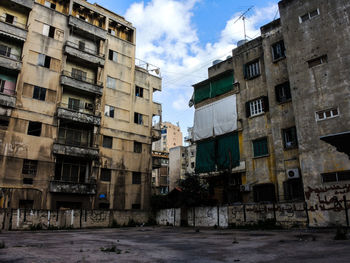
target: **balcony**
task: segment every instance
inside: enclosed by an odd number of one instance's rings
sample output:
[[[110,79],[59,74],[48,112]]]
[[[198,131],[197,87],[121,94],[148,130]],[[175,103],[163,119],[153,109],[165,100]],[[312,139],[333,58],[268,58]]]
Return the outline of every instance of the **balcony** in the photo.
[[[96,193],[97,186],[96,182],[84,183],[72,182],[68,182],[60,181],[52,180],[54,181],[50,181],[50,192],[55,193],[77,194],[82,195],[95,195]]]
[[[81,31],[86,35],[87,35],[91,38],[95,39],[97,37],[104,40],[107,38],[107,31],[101,28],[91,24],[81,19],[71,16],[69,16],[69,26],[71,26]]]
[[[5,17],[0,17],[0,35],[4,35],[7,36],[20,40],[24,42],[26,40],[28,31],[27,30],[27,26],[18,22],[14,21],[11,22],[13,23],[8,22]]]
[[[26,8],[28,9],[32,9],[34,4],[34,0],[9,0],[10,3],[14,3],[21,6]]]
[[[69,41],[67,41],[65,47],[64,52],[69,55],[76,58],[84,61],[90,63],[103,67],[105,63],[105,58],[104,54],[100,54],[98,51],[87,48],[83,46],[78,46],[80,45]]]
[[[93,105],[89,103],[89,105],[85,103],[85,105],[82,104],[78,106],[78,107],[62,103],[61,102],[58,108],[57,113],[58,118],[69,120],[71,121],[84,123],[99,126],[101,125],[101,118],[100,116],[96,116],[94,113]],[[91,105],[92,108],[89,110],[86,108],[90,108]]]
[[[161,168],[161,160],[160,158],[156,158],[152,157],[152,169],[156,169]]]
[[[71,156],[84,158],[94,160],[92,159],[97,159],[99,155],[99,151],[98,148],[94,148],[88,147],[78,146],[68,145],[64,144],[54,143],[53,148],[53,152],[54,154]]]
[[[153,116],[161,116],[162,114],[162,104],[157,102],[153,102],[152,107],[152,112]]]
[[[22,67],[21,57],[10,52],[10,49],[6,50],[0,50],[0,67],[1,67],[16,71],[20,71]]]
[[[89,93],[100,95],[102,95],[103,86],[102,82],[97,81],[94,79],[90,79],[86,77],[67,71],[62,71],[62,73],[60,81],[61,85],[63,85],[78,89]]]
[[[156,123],[158,124],[153,125],[151,131],[151,135],[153,143],[155,141],[157,141],[161,139],[161,130],[160,123]]]
[[[13,109],[16,105],[16,97],[5,93],[1,93],[0,91],[0,105],[7,107],[12,107]]]

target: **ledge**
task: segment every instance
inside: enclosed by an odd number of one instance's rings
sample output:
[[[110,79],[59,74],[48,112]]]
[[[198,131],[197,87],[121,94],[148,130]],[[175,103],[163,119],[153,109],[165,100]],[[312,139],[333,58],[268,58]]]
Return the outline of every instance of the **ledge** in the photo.
[[[32,9],[34,4],[34,0],[9,0],[10,2],[15,3],[24,7],[29,8],[27,9]]]
[[[71,182],[55,181],[51,181],[50,184],[50,192],[55,193],[79,194],[82,195],[95,195],[97,187],[96,183],[75,183]]]
[[[68,24],[90,35],[90,37],[94,37],[95,36],[101,39],[106,40],[107,36],[107,31],[94,25],[80,19],[73,16],[69,16],[69,20]]]
[[[101,124],[101,117],[84,113],[77,111],[72,110],[59,107],[57,113],[58,118],[60,118],[78,122],[90,124],[98,126],[102,125]]]
[[[16,97],[14,96],[9,95],[2,93],[0,93],[0,105],[8,107],[10,107],[14,108],[16,105]]]
[[[8,57],[0,55],[0,67],[6,68],[11,70],[20,71],[22,68],[22,62],[18,60]]]
[[[27,36],[27,30],[23,28],[15,26],[15,25],[0,21],[0,34],[8,36],[19,40],[24,42],[26,40]]]
[[[92,84],[79,80],[63,75],[61,75],[60,82],[63,85],[69,86],[73,88],[74,88],[91,93],[95,94],[102,95],[102,87],[96,84],[97,85]]]
[[[89,159],[97,159],[99,156],[99,150],[95,148],[89,148],[74,146],[58,144],[59,143],[54,143],[53,148],[53,153],[55,154],[72,156]]]
[[[74,47],[69,44],[66,44],[65,47],[64,52],[69,55],[74,57],[88,62],[103,67],[105,63],[105,59],[101,57],[87,52]]]

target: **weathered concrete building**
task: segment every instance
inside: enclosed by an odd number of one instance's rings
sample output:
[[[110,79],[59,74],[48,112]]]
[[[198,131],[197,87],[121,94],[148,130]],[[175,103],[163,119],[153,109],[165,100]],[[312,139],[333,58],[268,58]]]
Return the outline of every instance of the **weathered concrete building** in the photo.
[[[350,38],[349,24],[350,6],[349,1],[283,0],[279,4],[281,18],[261,27],[261,36],[251,41],[245,42],[233,50],[232,57],[209,68],[209,79],[194,85],[195,123],[194,131],[197,144],[196,172],[207,178],[211,186],[213,197],[222,203],[241,201],[246,202],[305,200],[309,210],[310,224],[319,226],[338,223],[345,218],[345,200],[350,198],[349,191],[350,170],[349,153],[349,93],[349,72],[350,48],[346,44]],[[234,95],[236,103],[232,103],[233,113],[230,119],[221,109],[225,105],[224,100]],[[233,145],[229,150],[219,141],[230,134],[228,145]],[[237,123],[229,127],[219,128],[223,125],[223,121]],[[213,123],[203,122],[204,116],[213,120]],[[222,165],[225,158],[230,160],[230,165]],[[235,188],[228,189],[230,180]]]
[[[158,68],[135,59],[135,28],[122,17],[96,4],[93,5],[83,0],[41,0],[31,1],[8,0],[0,2],[0,83],[1,125],[0,152],[1,156],[0,179],[1,206],[14,208],[23,207],[49,209],[57,209],[61,207],[73,208],[148,209],[151,186],[151,151],[152,141],[160,139],[160,130],[152,127],[152,117],[161,115],[161,105],[153,102],[153,92],[161,90],[161,80]]]

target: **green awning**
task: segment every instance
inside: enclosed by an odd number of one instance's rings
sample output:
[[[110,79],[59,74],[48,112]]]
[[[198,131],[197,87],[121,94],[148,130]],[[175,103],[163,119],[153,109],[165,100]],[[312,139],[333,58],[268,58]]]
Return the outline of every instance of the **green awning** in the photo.
[[[224,94],[232,90],[233,89],[233,85],[234,79],[233,74],[229,74],[231,75],[226,75],[225,77],[215,80],[211,81],[211,98]]]
[[[194,92],[194,103],[196,104],[206,99],[210,98],[210,84],[209,82],[201,86],[196,88]]]

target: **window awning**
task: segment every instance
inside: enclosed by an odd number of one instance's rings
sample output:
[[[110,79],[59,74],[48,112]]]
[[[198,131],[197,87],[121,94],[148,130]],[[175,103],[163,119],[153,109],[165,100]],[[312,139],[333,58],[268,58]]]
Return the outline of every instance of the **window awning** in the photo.
[[[330,144],[335,147],[336,147],[337,151],[347,154],[349,157],[350,159],[350,131],[346,131],[348,132],[344,132],[330,135],[320,137],[320,139]]]
[[[0,31],[0,35],[2,35],[12,38],[16,40],[23,41],[27,40],[26,39],[19,37],[3,31]]]

